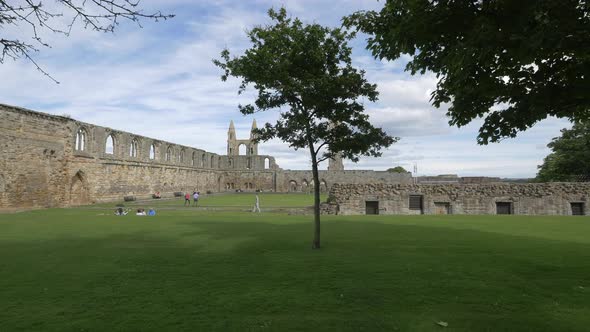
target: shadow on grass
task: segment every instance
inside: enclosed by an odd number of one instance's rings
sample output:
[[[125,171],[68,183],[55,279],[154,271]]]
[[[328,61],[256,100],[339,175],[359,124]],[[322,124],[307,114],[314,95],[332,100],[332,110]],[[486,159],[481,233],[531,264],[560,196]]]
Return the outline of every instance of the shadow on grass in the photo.
[[[348,331],[366,330],[439,331],[436,321],[449,322],[448,331],[586,331],[590,323],[590,245],[438,226],[386,224],[370,221],[358,222],[331,219],[323,222],[323,250],[310,250],[312,224],[296,222],[285,224],[251,221],[199,221],[183,216],[175,221],[138,224],[126,224],[108,219],[85,224],[57,223],[69,233],[39,239],[29,234],[26,240],[18,240],[18,230],[11,230],[14,239],[0,242],[0,289],[4,290],[0,302],[3,330],[96,330],[188,330],[291,330]]]

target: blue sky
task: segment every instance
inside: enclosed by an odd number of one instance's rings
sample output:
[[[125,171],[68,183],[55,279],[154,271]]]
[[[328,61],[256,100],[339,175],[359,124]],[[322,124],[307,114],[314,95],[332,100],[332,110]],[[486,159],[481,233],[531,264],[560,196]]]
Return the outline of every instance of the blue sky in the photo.
[[[252,94],[237,95],[237,81],[221,82],[219,70],[211,62],[225,46],[236,55],[248,47],[245,31],[255,25],[268,22],[266,11],[271,7],[285,6],[290,14],[303,20],[333,26],[339,25],[341,17],[360,9],[378,9],[383,2],[358,0],[329,1],[313,0],[292,0],[286,1],[258,0],[246,1],[144,0],[141,5],[147,10],[156,9],[177,15],[172,19],[161,23],[142,22],[143,28],[125,21],[114,34],[105,34],[79,28],[69,37],[47,33],[43,37],[53,48],[41,48],[35,59],[62,84],[57,85],[45,78],[25,61],[8,61],[0,67],[0,102],[55,114],[67,114],[79,120],[195,147],[221,154],[225,153],[227,129],[230,119],[235,121],[238,138],[247,136],[253,118],[241,116],[236,105],[252,101]],[[444,108],[435,110],[429,103],[429,95],[437,83],[434,75],[412,76],[402,70],[408,58],[392,62],[374,60],[364,48],[364,38],[353,41],[355,65],[366,70],[368,79],[379,86],[380,101],[366,105],[371,120],[392,135],[401,137],[400,141],[385,151],[381,158],[363,158],[357,163],[344,162],[347,169],[384,169],[398,165],[411,169],[413,163],[417,163],[420,175],[450,174],[513,177],[532,177],[548,150],[545,145],[569,124],[565,121],[553,119],[543,121],[517,138],[486,146],[476,145],[478,122],[459,129],[448,126]],[[278,140],[260,144],[259,153],[273,155],[281,167],[287,169],[307,169],[311,166],[305,150],[295,152]],[[27,38],[25,26],[4,28],[3,35]],[[277,118],[277,112],[257,113],[256,118],[259,125]]]

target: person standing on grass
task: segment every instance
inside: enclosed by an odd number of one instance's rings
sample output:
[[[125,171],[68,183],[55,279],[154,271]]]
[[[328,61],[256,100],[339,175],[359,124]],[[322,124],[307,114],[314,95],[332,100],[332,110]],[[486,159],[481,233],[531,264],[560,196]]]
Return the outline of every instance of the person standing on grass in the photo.
[[[199,197],[199,192],[194,192],[193,197],[193,202],[194,206],[197,206]]]
[[[187,192],[185,195],[184,207],[185,206],[188,204],[189,207],[190,205],[190,194]]]
[[[255,196],[255,203],[252,213],[256,212],[260,213],[261,211],[259,205],[259,197],[257,193]]]

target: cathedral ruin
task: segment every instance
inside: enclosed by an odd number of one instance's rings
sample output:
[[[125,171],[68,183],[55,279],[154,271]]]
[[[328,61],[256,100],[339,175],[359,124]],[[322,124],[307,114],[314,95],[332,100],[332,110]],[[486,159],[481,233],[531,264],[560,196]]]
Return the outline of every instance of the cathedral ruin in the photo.
[[[233,121],[229,125],[227,136],[227,155],[221,155],[198,148],[185,146],[74,120],[68,117],[52,115],[7,105],[0,104],[0,209],[38,208],[75,206],[107,201],[119,201],[126,197],[149,198],[157,192],[170,197],[176,192],[200,191],[206,193],[242,191],[285,192],[311,192],[313,186],[311,170],[283,170],[272,155],[259,155],[252,131],[248,139],[238,139]],[[323,208],[324,213],[351,214],[437,214],[459,213],[502,214],[586,214],[586,208],[590,202],[590,186],[586,184],[494,184],[494,178],[462,178],[444,183],[416,183],[410,173],[396,173],[368,170],[344,170],[342,159],[338,157],[330,161],[328,170],[320,170],[320,191],[330,194],[328,202]],[[252,130],[258,125],[253,121]]]

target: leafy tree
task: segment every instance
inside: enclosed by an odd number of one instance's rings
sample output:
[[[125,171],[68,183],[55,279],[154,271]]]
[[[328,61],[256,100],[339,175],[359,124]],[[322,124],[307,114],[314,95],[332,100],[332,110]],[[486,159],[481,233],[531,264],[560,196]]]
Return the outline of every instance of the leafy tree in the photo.
[[[448,114],[450,124],[461,127],[478,118],[484,118],[478,137],[478,144],[487,144],[508,137],[513,137],[549,116],[579,120],[588,119],[590,114],[590,58],[590,2],[583,0],[485,0],[450,1],[446,0],[388,0],[380,11],[358,12],[344,19],[344,25],[369,34],[368,48],[376,58],[395,60],[406,54],[413,56],[406,69],[413,74],[431,71],[440,79],[431,99],[434,106],[450,103]]]
[[[404,168],[401,166],[395,166],[397,167],[387,169],[387,172],[394,173],[408,173],[408,171]]]
[[[257,91],[257,97],[253,104],[239,106],[240,113],[247,114],[263,111],[275,110],[280,112],[279,119],[273,124],[267,123],[255,132],[257,141],[266,141],[276,137],[289,144],[294,149],[308,148],[311,157],[314,189],[314,233],[313,248],[320,248],[320,187],[318,171],[318,164],[339,154],[344,158],[357,162],[360,155],[381,156],[380,149],[391,145],[397,140],[369,123],[361,98],[371,101],[377,100],[376,85],[368,83],[364,76],[364,71],[355,69],[351,64],[351,48],[347,45],[352,36],[339,28],[329,28],[316,24],[303,24],[300,20],[287,17],[286,9],[282,8],[278,11],[271,9],[268,13],[274,24],[256,27],[247,33],[252,45],[243,55],[231,58],[228,50],[223,50],[220,59],[213,62],[224,71],[222,81],[231,76],[241,79],[240,94],[250,85]]]
[[[571,129],[561,129],[561,136],[553,139],[547,146],[553,151],[544,159],[543,164],[538,167],[539,169],[536,180],[540,182],[559,181],[570,181],[579,176],[586,177],[590,177],[590,124],[587,122],[579,122],[574,124]]]
[[[85,27],[101,32],[114,32],[116,26],[123,20],[131,21],[140,25],[140,19],[163,20],[174,17],[160,12],[144,13],[139,5],[141,0],[56,0],[54,5],[47,6],[39,0],[0,0],[0,32],[4,26],[14,25],[33,42],[13,38],[0,36],[0,44],[2,51],[0,58],[0,64],[4,62],[6,58],[16,59],[23,58],[28,60],[42,73],[57,83],[55,79],[39,66],[31,54],[39,51],[38,47],[52,47],[41,38],[43,30],[68,36],[78,23]]]

